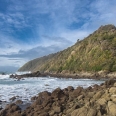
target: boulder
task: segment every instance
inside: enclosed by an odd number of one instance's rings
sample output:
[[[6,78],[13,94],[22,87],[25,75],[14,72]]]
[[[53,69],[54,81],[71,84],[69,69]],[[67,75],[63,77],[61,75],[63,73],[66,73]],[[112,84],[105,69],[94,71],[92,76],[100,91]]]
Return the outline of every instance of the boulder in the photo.
[[[102,96],[104,92],[103,91],[99,91],[93,96],[94,100],[98,99]]]
[[[51,95],[53,98],[61,99],[64,95],[63,89],[62,91],[60,88],[58,88],[54,90]]]
[[[88,111],[86,107],[82,107],[82,108],[77,109],[72,112],[71,115],[72,116],[87,116],[87,113]]]
[[[9,99],[9,100],[13,101],[16,100],[16,96],[13,96],[13,97]]]
[[[0,116],[21,116],[21,108],[20,107],[13,103],[11,104],[6,106],[6,108],[0,112]]]
[[[63,109],[59,106],[54,106],[56,107],[53,107],[54,112],[56,113],[60,113],[62,110]]]
[[[107,102],[105,98],[101,98],[99,99],[98,99],[97,103],[101,105],[106,105]]]
[[[112,85],[116,82],[116,80],[112,79],[108,79],[110,80],[105,81],[104,85],[106,85],[106,87],[110,87]]]
[[[72,91],[74,92],[69,93],[69,96],[73,98],[77,97],[82,94],[80,93],[83,91],[83,87],[78,87],[74,90]]]
[[[92,109],[88,109],[90,110],[88,111],[86,116],[98,116],[97,113],[96,109],[90,108]]]
[[[110,101],[108,101],[108,111],[110,116],[116,116],[116,104],[114,102]]]
[[[109,90],[110,93],[112,94],[116,94],[116,87],[111,87]]]
[[[23,104],[23,101],[22,100],[18,100],[14,103],[18,104],[16,105]]]

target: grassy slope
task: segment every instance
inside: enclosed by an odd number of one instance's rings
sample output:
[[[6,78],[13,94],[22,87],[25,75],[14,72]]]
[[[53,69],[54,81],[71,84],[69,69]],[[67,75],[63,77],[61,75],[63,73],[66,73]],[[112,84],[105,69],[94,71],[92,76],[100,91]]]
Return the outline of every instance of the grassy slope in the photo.
[[[36,59],[31,61],[27,63],[22,67],[18,70],[22,71],[26,70],[37,71],[37,70],[51,72],[57,72],[74,73],[80,71],[98,71],[102,70],[111,71],[116,71],[116,27],[112,25],[105,25],[107,26],[102,26],[96,31],[92,34],[91,33],[88,37],[81,41],[78,41],[75,45],[55,54],[51,54],[51,55]]]

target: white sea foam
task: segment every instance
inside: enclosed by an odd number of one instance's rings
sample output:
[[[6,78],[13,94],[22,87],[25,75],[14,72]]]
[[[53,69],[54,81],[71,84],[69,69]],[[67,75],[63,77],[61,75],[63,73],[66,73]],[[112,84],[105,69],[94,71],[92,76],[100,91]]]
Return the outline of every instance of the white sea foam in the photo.
[[[14,73],[18,75],[27,74],[31,73],[31,71],[27,71],[21,72],[17,71],[19,72]]]
[[[0,79],[9,79],[9,75],[1,75],[0,73]]]
[[[7,101],[8,102],[11,97],[15,96],[19,96],[19,99],[22,99],[24,101],[30,100],[31,97],[38,94],[39,93],[46,90],[51,92],[52,91],[56,88],[60,87],[61,89],[65,88],[69,86],[73,86],[75,89],[77,86],[81,86],[86,87],[90,86],[94,84],[99,84],[103,82],[104,81],[100,81],[85,79],[63,79],[47,77],[31,78],[26,78],[23,80],[17,81],[13,79],[8,78],[8,75],[4,76],[1,76],[0,74],[0,100],[5,101]]]

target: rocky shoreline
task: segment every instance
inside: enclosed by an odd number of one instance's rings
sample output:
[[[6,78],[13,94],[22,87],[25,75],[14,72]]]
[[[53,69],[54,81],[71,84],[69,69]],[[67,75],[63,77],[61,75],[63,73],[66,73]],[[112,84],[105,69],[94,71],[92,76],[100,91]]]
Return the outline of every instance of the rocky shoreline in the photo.
[[[91,86],[85,89],[82,87],[78,87],[75,89],[71,86],[68,87],[62,90],[59,88],[56,89],[52,92],[51,93],[46,91],[39,93],[38,96],[35,96],[30,99],[34,102],[31,105],[24,110],[22,110],[19,106],[14,103],[10,104],[5,107],[5,109],[1,110],[0,115],[1,116],[116,116],[116,80],[109,80],[104,83],[100,85],[94,85],[92,88]]]
[[[42,73],[39,71],[35,72],[34,72],[26,74],[19,75],[15,74],[10,75],[10,78],[14,78],[18,80],[22,79],[22,78],[37,77],[50,77],[65,78],[80,79],[97,79],[98,80],[103,79],[107,79],[111,78],[116,79],[116,73],[112,73],[100,72],[89,73],[87,72],[83,72],[76,74],[69,74],[63,73],[65,74],[59,73]]]

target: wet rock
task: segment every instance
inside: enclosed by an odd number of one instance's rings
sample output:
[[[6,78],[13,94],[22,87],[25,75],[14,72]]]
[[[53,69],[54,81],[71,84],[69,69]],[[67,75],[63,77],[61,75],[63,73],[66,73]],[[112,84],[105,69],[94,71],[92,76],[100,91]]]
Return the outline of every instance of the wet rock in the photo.
[[[21,108],[15,104],[13,103],[11,104],[6,106],[5,110],[3,110],[0,112],[0,116],[21,116]]]
[[[31,77],[40,77],[41,75],[42,74],[38,71],[30,73],[26,74],[20,75],[15,74],[13,75],[14,74],[10,75],[10,78],[15,78],[19,80],[26,77],[26,78]]]
[[[93,90],[91,86],[90,85],[87,89],[86,87],[86,91],[93,91]]]
[[[94,92],[96,90],[102,89],[101,88],[99,85],[95,84],[94,86],[93,84],[93,88]]]
[[[23,104],[23,101],[22,100],[18,100],[14,103],[18,104],[16,105]]]
[[[64,95],[63,89],[62,91],[60,88],[58,88],[54,90],[51,95],[53,98],[61,99]]]
[[[105,81],[104,85],[106,85],[106,87],[110,87],[112,85],[116,82],[116,80],[112,79]]]
[[[74,90],[74,87],[70,86],[67,87],[67,88],[69,92]]]
[[[35,101],[37,98],[37,96],[33,96],[31,99],[31,101]]]
[[[13,97],[9,99],[9,100],[13,101],[16,100],[16,96],[13,96]]]
[[[73,92],[69,93],[72,98],[77,97],[80,95],[82,94],[80,93],[84,90],[83,89],[82,87],[77,87]]]

